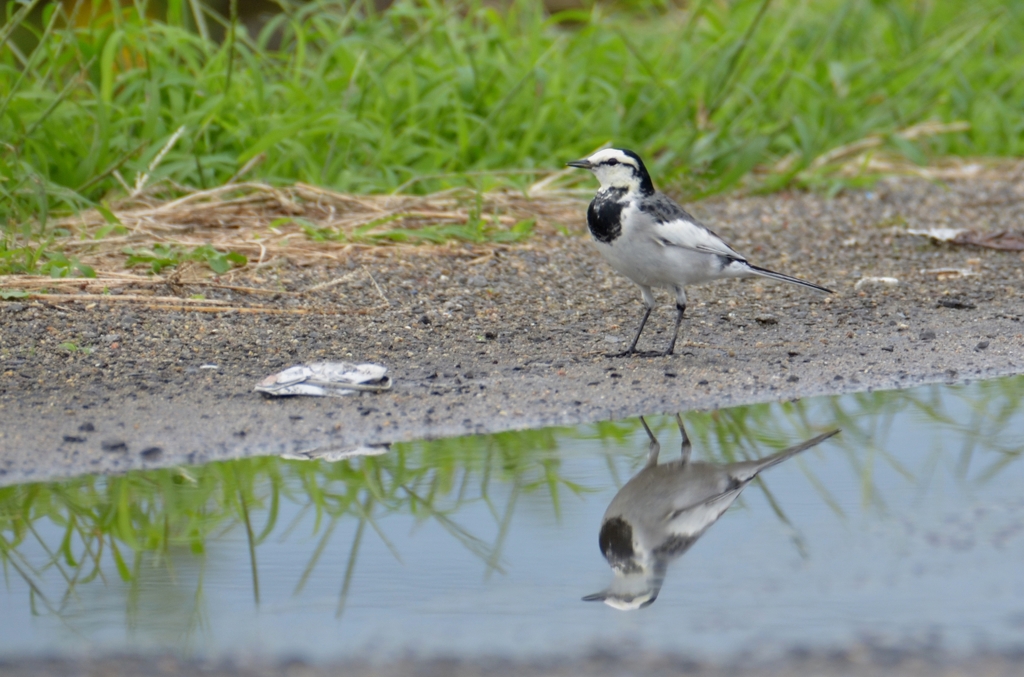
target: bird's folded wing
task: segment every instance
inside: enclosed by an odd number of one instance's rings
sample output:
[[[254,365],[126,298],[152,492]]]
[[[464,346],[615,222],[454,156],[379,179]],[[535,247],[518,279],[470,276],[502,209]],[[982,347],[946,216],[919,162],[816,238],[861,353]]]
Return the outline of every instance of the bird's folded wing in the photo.
[[[723,492],[693,505],[672,510],[666,517],[670,533],[692,536],[697,536],[717,520],[731,505],[742,491],[743,485]]]
[[[684,248],[699,252],[727,257],[740,260],[745,259],[741,256],[712,231],[697,223],[684,219],[677,219],[657,224],[653,228],[654,237],[663,245]]]

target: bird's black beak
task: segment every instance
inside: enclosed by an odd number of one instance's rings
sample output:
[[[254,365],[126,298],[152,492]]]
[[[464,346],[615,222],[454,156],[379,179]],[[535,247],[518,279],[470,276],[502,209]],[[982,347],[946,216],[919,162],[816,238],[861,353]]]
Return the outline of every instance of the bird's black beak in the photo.
[[[602,591],[602,592],[591,594],[586,596],[582,598],[582,601],[604,601],[607,597],[607,591]]]
[[[577,168],[586,169],[590,169],[594,166],[586,159],[580,159],[582,160],[571,161],[567,163],[567,166]]]

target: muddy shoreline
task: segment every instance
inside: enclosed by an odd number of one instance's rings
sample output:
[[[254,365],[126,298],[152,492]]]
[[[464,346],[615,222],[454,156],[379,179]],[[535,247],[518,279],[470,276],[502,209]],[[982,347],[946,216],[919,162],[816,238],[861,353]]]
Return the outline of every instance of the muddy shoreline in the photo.
[[[674,357],[607,358],[604,354],[624,348],[641,315],[638,289],[604,265],[582,232],[541,232],[525,246],[356,250],[333,265],[268,267],[253,271],[244,284],[279,292],[258,297],[260,312],[244,311],[252,295],[215,287],[118,288],[113,295],[157,294],[225,301],[241,310],[222,312],[103,300],[11,300],[0,303],[0,485],[211,460],[577,423],[829,394],[996,377],[1024,372],[1024,256],[1019,252],[935,243],[907,232],[909,228],[967,227],[984,232],[1023,229],[1024,190],[1019,181],[982,178],[938,184],[904,178],[832,199],[797,193],[702,202],[692,211],[754,263],[821,283],[838,291],[831,298],[763,280],[729,281],[689,289],[691,302]],[[390,392],[338,398],[267,399],[251,390],[262,377],[293,364],[328,359],[387,364],[395,384]],[[663,292],[639,348],[659,351],[668,340],[673,310]],[[896,278],[896,285],[866,278]]]
[[[966,658],[953,658],[938,650],[917,648],[903,649],[857,646],[825,653],[795,651],[783,658],[760,661],[747,659],[729,664],[704,663],[683,656],[640,651],[635,654],[600,652],[574,659],[558,658],[534,660],[438,658],[421,660],[411,656],[387,662],[364,661],[321,665],[295,660],[266,664],[257,660],[209,661],[171,657],[111,657],[80,660],[55,659],[31,659],[0,662],[0,673],[10,677],[35,676],[68,676],[113,677],[117,676],[199,674],[211,677],[267,677],[281,675],[292,677],[328,677],[335,674],[356,677],[386,677],[404,675],[444,675],[452,677],[486,677],[492,675],[515,677],[557,677],[573,675],[608,677],[619,675],[692,675],[696,677],[778,677],[813,674],[833,677],[885,677],[891,675],[905,677],[1000,677],[1020,674],[1021,658],[1019,653],[980,652]]]

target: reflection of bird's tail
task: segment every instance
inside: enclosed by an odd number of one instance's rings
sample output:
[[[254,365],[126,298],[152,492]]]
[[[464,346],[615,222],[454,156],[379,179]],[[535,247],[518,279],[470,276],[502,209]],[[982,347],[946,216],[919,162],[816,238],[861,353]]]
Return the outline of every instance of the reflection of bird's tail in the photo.
[[[807,287],[825,293],[834,293],[833,291],[825,287],[797,278],[746,263],[751,272],[757,275],[790,283]]]
[[[736,464],[730,469],[731,475],[741,481],[748,481],[765,469],[780,463],[810,448],[839,433],[839,428],[820,435],[767,457]]]

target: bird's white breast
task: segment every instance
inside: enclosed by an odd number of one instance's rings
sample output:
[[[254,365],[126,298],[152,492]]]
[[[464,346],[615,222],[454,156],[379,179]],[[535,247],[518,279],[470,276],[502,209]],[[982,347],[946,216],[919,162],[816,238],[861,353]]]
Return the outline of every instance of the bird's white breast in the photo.
[[[660,233],[665,228],[638,208],[635,200],[621,211],[622,233],[608,244],[594,240],[600,253],[613,268],[641,286],[656,287],[679,287],[707,282],[722,277],[719,256],[672,244]]]

